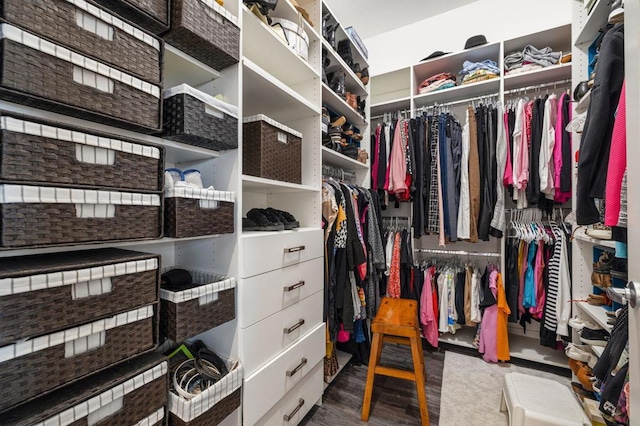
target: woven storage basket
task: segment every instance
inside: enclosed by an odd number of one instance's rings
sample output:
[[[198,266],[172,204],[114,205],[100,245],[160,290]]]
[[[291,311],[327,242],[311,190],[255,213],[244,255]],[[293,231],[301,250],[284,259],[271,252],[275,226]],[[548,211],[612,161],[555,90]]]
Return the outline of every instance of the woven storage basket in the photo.
[[[49,42],[44,39],[7,24],[0,24],[2,62],[0,72],[0,96],[4,99],[104,123],[128,128],[146,133],[159,131],[161,122],[161,92],[160,87]]]
[[[171,21],[171,27],[170,31],[162,35],[165,41],[205,64],[220,70],[235,64],[239,61],[239,40],[240,30],[237,23],[237,18],[213,0],[172,0]]]
[[[154,348],[157,343],[157,326],[156,307],[150,305],[111,317],[24,341],[0,347],[0,382],[4,384],[0,389],[0,413],[8,408],[55,389]]]
[[[105,241],[152,239],[162,237],[162,197],[157,194],[144,194],[109,191],[102,191],[4,184],[0,186],[0,247],[8,248],[44,246]]]
[[[300,184],[301,179],[302,134],[263,115],[257,115],[244,118],[243,123],[243,173],[249,175],[270,179]]]
[[[166,409],[168,394],[168,363],[165,357],[154,353],[148,353],[137,357],[65,387],[56,392],[33,401],[1,415],[6,423],[15,426],[25,426],[37,424],[66,425],[70,424],[76,426],[98,423],[100,426],[147,425],[163,424],[163,420],[166,416]]]
[[[238,122],[237,107],[216,99],[187,85],[181,85],[165,91],[164,96],[163,110],[164,132],[162,137],[213,150],[226,150],[238,148]]]
[[[118,68],[141,79],[157,84],[161,83],[162,46],[161,40],[126,22],[114,15],[86,0],[0,0],[2,18],[11,24],[31,31],[39,36],[93,58],[101,62]]]
[[[113,188],[125,190],[160,192],[163,186],[164,148],[152,146],[140,142],[74,127],[62,126],[58,124],[19,116],[8,116],[3,114],[0,120],[0,179],[4,181],[38,184],[48,184]]]
[[[169,0],[93,0],[97,3],[111,10],[117,14],[130,20],[145,29],[155,34],[160,34],[169,29]]]
[[[50,333],[158,302],[158,276],[160,257],[156,255],[116,249],[100,249],[88,251],[59,253],[0,259],[0,310],[2,317],[0,324],[0,346],[23,339]]]
[[[165,289],[160,290],[161,305],[160,326],[160,332],[161,338],[167,338],[175,342],[180,342],[232,320],[235,318],[235,289],[236,285],[235,278],[218,276],[213,273],[188,269],[194,281],[192,288],[176,292]]]
[[[187,188],[175,188],[165,191],[165,235],[169,237],[180,238],[204,235],[212,235],[230,233],[234,232],[234,192]]]
[[[188,401],[173,392],[169,392],[169,401],[168,405],[170,426],[214,426],[220,423],[240,406],[241,400],[241,388],[244,370],[239,364],[238,367],[231,371],[211,387]]]

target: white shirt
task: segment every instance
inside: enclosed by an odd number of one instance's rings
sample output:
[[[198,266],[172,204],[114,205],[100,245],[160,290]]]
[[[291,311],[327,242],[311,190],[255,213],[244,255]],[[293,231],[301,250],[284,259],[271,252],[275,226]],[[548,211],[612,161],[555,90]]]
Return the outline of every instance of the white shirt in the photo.
[[[540,188],[541,192],[545,194],[545,198],[553,200],[555,191],[554,184],[554,158],[553,154],[555,145],[555,126],[557,111],[557,95],[551,94],[545,103],[544,109],[543,128],[539,158],[539,168]]]
[[[469,119],[469,113],[467,108],[466,117],[466,123],[462,129],[462,146],[461,169],[461,176],[460,199],[457,221],[457,235],[459,239],[470,239],[470,204],[469,181],[469,152],[470,148]]]

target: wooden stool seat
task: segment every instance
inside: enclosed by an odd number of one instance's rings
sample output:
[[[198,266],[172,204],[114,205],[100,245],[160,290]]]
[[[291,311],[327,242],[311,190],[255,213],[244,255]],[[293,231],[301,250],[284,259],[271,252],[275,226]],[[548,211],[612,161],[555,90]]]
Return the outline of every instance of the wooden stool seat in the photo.
[[[374,382],[376,374],[414,381],[416,384],[422,425],[429,425],[429,420],[425,386],[426,373],[418,320],[417,302],[409,299],[401,299],[383,298],[378,312],[371,325],[373,337],[361,417],[363,421],[368,421]],[[379,365],[384,342],[411,346],[414,369],[411,371],[388,367]]]

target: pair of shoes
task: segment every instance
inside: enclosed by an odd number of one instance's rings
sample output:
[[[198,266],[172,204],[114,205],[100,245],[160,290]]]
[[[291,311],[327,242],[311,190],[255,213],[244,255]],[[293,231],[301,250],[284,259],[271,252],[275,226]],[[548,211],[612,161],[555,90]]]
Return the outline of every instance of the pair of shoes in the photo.
[[[350,68],[354,66],[353,59],[351,48],[350,39],[343,39],[338,42],[337,51],[339,55]]]
[[[586,327],[593,330],[602,329],[602,327],[596,323],[587,320],[583,320],[578,317],[574,317],[570,319],[568,323],[570,327],[579,332],[580,331],[585,327]]]
[[[609,340],[610,334],[606,330],[602,329],[592,329],[585,327],[580,331],[580,338],[581,342],[593,346],[606,346]]]
[[[247,214],[247,218],[243,218],[243,231],[276,231],[293,229],[299,227],[299,223],[294,216],[287,212],[271,208],[263,209],[253,208]]]
[[[613,254],[607,251],[603,251],[600,256],[597,262],[593,262],[593,270],[591,276],[591,281],[594,286],[602,288],[606,288],[611,287],[612,283],[611,274],[611,269],[613,261]]]
[[[591,348],[587,345],[578,345],[571,343],[569,343],[565,350],[565,354],[566,354],[568,358],[586,363],[592,368],[596,363],[598,358],[592,353]]]
[[[593,227],[586,230],[586,234],[591,237],[602,240],[612,240],[612,232],[611,227],[606,226],[602,223],[598,223],[591,226]]]
[[[589,294],[587,297],[587,303],[595,306],[610,305],[611,301],[606,294]]]
[[[330,83],[329,84],[330,89],[340,96],[344,98],[346,97],[346,88],[345,81],[346,75],[342,72],[337,71],[327,75],[327,77]]]
[[[591,368],[583,362],[572,359],[569,359],[569,365],[571,369],[580,383],[583,388],[588,389],[592,389],[592,380],[593,376]]]
[[[366,164],[369,157],[369,156],[366,150],[359,148],[358,149],[358,154],[357,161],[362,162],[360,163]]]
[[[608,23],[613,24],[624,23],[624,0],[614,0],[611,5],[611,11],[608,18]]]
[[[583,401],[586,399],[590,399],[594,400],[596,399],[594,394],[592,390],[586,389],[579,383],[575,382],[571,382],[571,385],[572,389],[581,401]]]

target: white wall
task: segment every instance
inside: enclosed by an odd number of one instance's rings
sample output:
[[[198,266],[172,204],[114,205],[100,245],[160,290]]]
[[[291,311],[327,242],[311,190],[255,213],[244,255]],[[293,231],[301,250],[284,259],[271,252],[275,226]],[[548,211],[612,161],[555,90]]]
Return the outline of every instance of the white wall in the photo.
[[[369,52],[369,62],[371,74],[376,75],[414,64],[434,51],[455,52],[463,50],[465,42],[471,36],[481,34],[485,35],[488,41],[493,42],[513,38],[566,24],[571,22],[572,4],[575,0],[481,0],[473,3],[413,24],[363,40]],[[372,9],[367,13],[376,13]],[[402,13],[411,13],[409,9]]]

